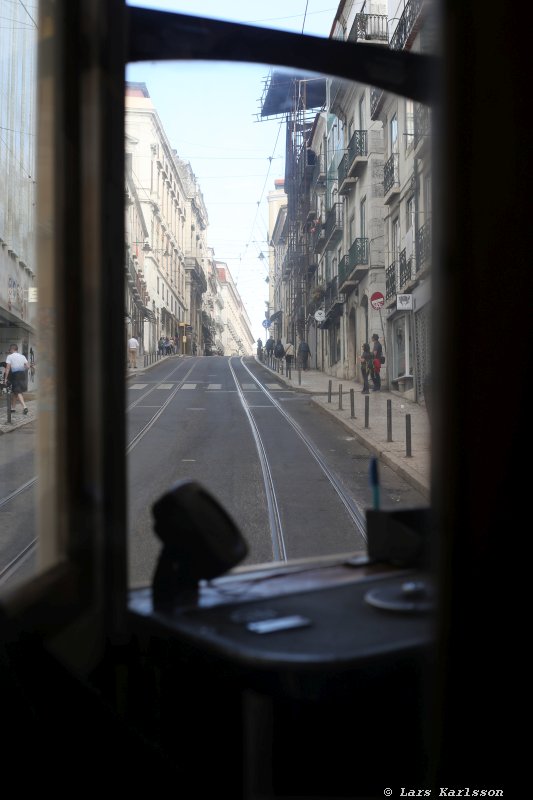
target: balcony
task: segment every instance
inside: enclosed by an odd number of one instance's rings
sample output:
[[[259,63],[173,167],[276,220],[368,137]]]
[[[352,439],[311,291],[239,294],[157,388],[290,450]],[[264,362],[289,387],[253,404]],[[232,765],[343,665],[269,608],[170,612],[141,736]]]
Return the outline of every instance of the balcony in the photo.
[[[385,97],[385,92],[380,88],[372,88],[370,95],[370,106],[371,120],[378,120],[382,109]]]
[[[313,169],[313,173],[311,183],[311,189],[315,191],[319,191],[319,189],[325,187],[326,174],[325,169],[325,161],[324,156],[321,154],[316,157],[316,161]]]
[[[405,248],[400,252],[399,261],[399,284],[400,292],[405,292],[412,282],[414,277],[413,272],[413,258],[407,258],[406,250]]]
[[[324,309],[326,317],[326,320],[332,320],[342,315],[345,299],[343,295],[339,293],[339,287],[338,276],[336,276],[327,284],[324,300]]]
[[[356,238],[352,244],[347,255],[342,258],[339,267],[339,291],[345,294],[349,294],[354,289],[357,284],[368,272],[369,252],[369,240],[366,238]]]
[[[398,153],[393,153],[384,165],[384,204],[390,204],[400,192],[399,171],[399,157]]]
[[[398,292],[396,272],[396,263],[395,261],[386,269],[385,276],[385,297],[386,301],[390,300],[395,297]]]
[[[420,26],[422,8],[425,0],[408,0],[404,10],[392,37],[389,45],[391,50],[401,50],[410,49]]]
[[[187,256],[185,259],[185,269],[192,277],[200,293],[205,293],[207,290],[207,282],[201,265],[196,257]]]
[[[348,35],[348,41],[357,42],[368,42],[388,44],[388,38],[387,15],[368,14],[360,13],[356,15],[354,23]]]
[[[339,194],[346,194],[352,189],[362,172],[364,167],[368,161],[367,130],[356,130],[351,138],[346,153],[339,164],[338,173]]]
[[[422,157],[429,148],[430,122],[430,112],[428,107],[422,104],[416,104],[414,112],[414,146],[417,157]]]
[[[337,201],[332,207],[328,213],[326,218],[325,229],[325,246],[329,249],[335,246],[340,240],[343,234],[344,214],[343,204]]]
[[[325,226],[319,222],[310,231],[312,239],[312,247],[315,254],[321,254],[323,251],[326,243]]]
[[[431,265],[431,250],[432,246],[431,235],[431,222],[429,219],[425,224],[421,226],[417,233],[416,240],[416,269],[417,275],[427,271]]]

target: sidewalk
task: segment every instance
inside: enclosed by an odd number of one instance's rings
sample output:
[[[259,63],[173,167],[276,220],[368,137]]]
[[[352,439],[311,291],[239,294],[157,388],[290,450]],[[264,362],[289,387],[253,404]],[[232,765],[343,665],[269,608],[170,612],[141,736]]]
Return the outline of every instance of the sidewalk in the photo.
[[[291,379],[262,363],[263,367],[292,389],[312,395],[312,401],[324,411],[334,417],[384,463],[390,467],[430,501],[430,438],[429,421],[426,408],[405,398],[399,393],[382,390],[365,395],[361,394],[362,384],[350,379],[339,380],[319,371],[310,369],[299,373],[297,369],[292,370]],[[392,441],[388,441],[387,413],[389,400]],[[410,456],[407,455],[407,421],[410,417]],[[354,418],[351,417],[351,389],[354,389]],[[368,427],[365,427],[365,401],[368,401]],[[339,388],[342,384],[342,408],[339,408]],[[331,402],[327,399],[331,380]]]
[[[361,384],[350,380],[340,380],[315,370],[299,371],[293,368],[291,379],[262,364],[271,374],[293,390],[310,394],[313,403],[335,418],[385,464],[392,468],[429,500],[430,484],[430,439],[428,415],[424,407],[406,399],[398,393],[385,391],[371,393],[367,395],[361,394]],[[37,402],[34,394],[28,393],[25,398],[29,413],[24,416],[18,403],[16,413],[11,415],[11,423],[7,423],[6,395],[2,395],[0,401],[0,434],[7,433],[35,420],[37,412]],[[165,356],[144,367],[144,356],[139,356],[137,370],[127,368],[127,378],[134,376],[172,356]],[[411,434],[411,456],[407,455],[406,420],[410,416]],[[388,402],[390,400],[392,441],[387,441],[387,420]],[[354,389],[354,410],[355,418],[351,418],[351,389]],[[365,427],[365,400],[368,400],[368,427]],[[339,409],[339,388],[342,384],[342,409]],[[331,383],[331,402],[328,401],[329,380]]]

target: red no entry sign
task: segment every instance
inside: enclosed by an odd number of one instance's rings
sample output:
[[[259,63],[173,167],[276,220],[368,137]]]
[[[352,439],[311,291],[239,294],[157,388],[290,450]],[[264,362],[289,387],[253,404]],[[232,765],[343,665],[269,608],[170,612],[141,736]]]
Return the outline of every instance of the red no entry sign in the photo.
[[[384,297],[382,293],[378,292],[374,292],[371,296],[370,301],[373,308],[377,310],[381,308],[384,304]]]

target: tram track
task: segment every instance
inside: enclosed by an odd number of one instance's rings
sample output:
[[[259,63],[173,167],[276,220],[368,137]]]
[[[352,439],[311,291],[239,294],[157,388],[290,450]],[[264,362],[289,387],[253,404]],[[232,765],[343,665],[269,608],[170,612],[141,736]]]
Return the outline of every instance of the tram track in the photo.
[[[242,367],[280,415],[284,419],[307,449],[341,502],[344,509],[354,526],[356,532],[366,541],[366,520],[365,515],[328,465],[324,457],[308,435],[303,430],[294,419],[281,405],[267,388],[247,366],[242,357],[238,360]],[[275,510],[269,517],[273,542],[285,541],[285,536],[280,518],[278,501],[273,478],[273,470],[268,458],[266,446],[250,407],[245,398],[230,360],[229,365],[240,394],[242,402],[252,428],[262,466],[268,507],[272,506]]]
[[[273,561],[286,561],[293,556],[289,547],[290,534],[286,531],[280,506],[283,502],[275,483],[282,481],[279,464],[274,463],[269,453],[272,443],[268,441],[268,427],[263,431],[257,417],[260,409],[271,407],[288,426],[305,447],[327,482],[336,494],[356,533],[365,539],[365,515],[328,465],[324,456],[305,432],[269,390],[244,362],[244,358],[234,357],[227,360],[233,382],[253,437],[261,469],[268,518],[267,527],[270,532]],[[161,404],[158,399],[157,409],[127,443],[126,456],[146,437],[186,383],[190,381],[190,377],[197,365],[196,359],[191,365],[189,361],[181,363],[153,382],[151,386],[126,407],[126,413],[143,405],[164,381],[175,383],[170,393]],[[0,569],[0,583],[4,582],[32,553],[37,543],[37,539],[33,539],[24,546],[19,553]],[[31,489],[38,479],[34,476],[0,500],[0,509],[9,507],[10,503]],[[258,405],[257,400],[250,402],[248,395],[251,382],[266,400],[266,405]],[[285,496],[285,518],[289,514]],[[144,377],[138,374],[139,383]]]

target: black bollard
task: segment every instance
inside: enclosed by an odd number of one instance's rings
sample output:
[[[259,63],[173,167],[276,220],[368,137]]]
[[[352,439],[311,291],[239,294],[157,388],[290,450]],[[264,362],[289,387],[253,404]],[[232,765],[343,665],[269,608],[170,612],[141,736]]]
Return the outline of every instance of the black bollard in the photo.
[[[330,379],[328,382],[328,403],[331,403],[332,382]]]
[[[339,404],[338,406],[339,410],[342,410],[342,384],[339,384]]]
[[[298,371],[298,384],[301,385],[301,369],[299,366]]]
[[[411,449],[411,415],[407,414],[405,419],[406,421],[406,456],[410,458],[412,454]]]
[[[370,400],[369,395],[365,396],[365,428],[369,428],[369,408]]]
[[[350,395],[351,415],[351,419],[355,418],[355,409],[354,392],[354,388],[350,389]]]
[[[387,442],[393,442],[392,435],[392,409],[391,404],[392,402],[389,398],[387,401]]]

